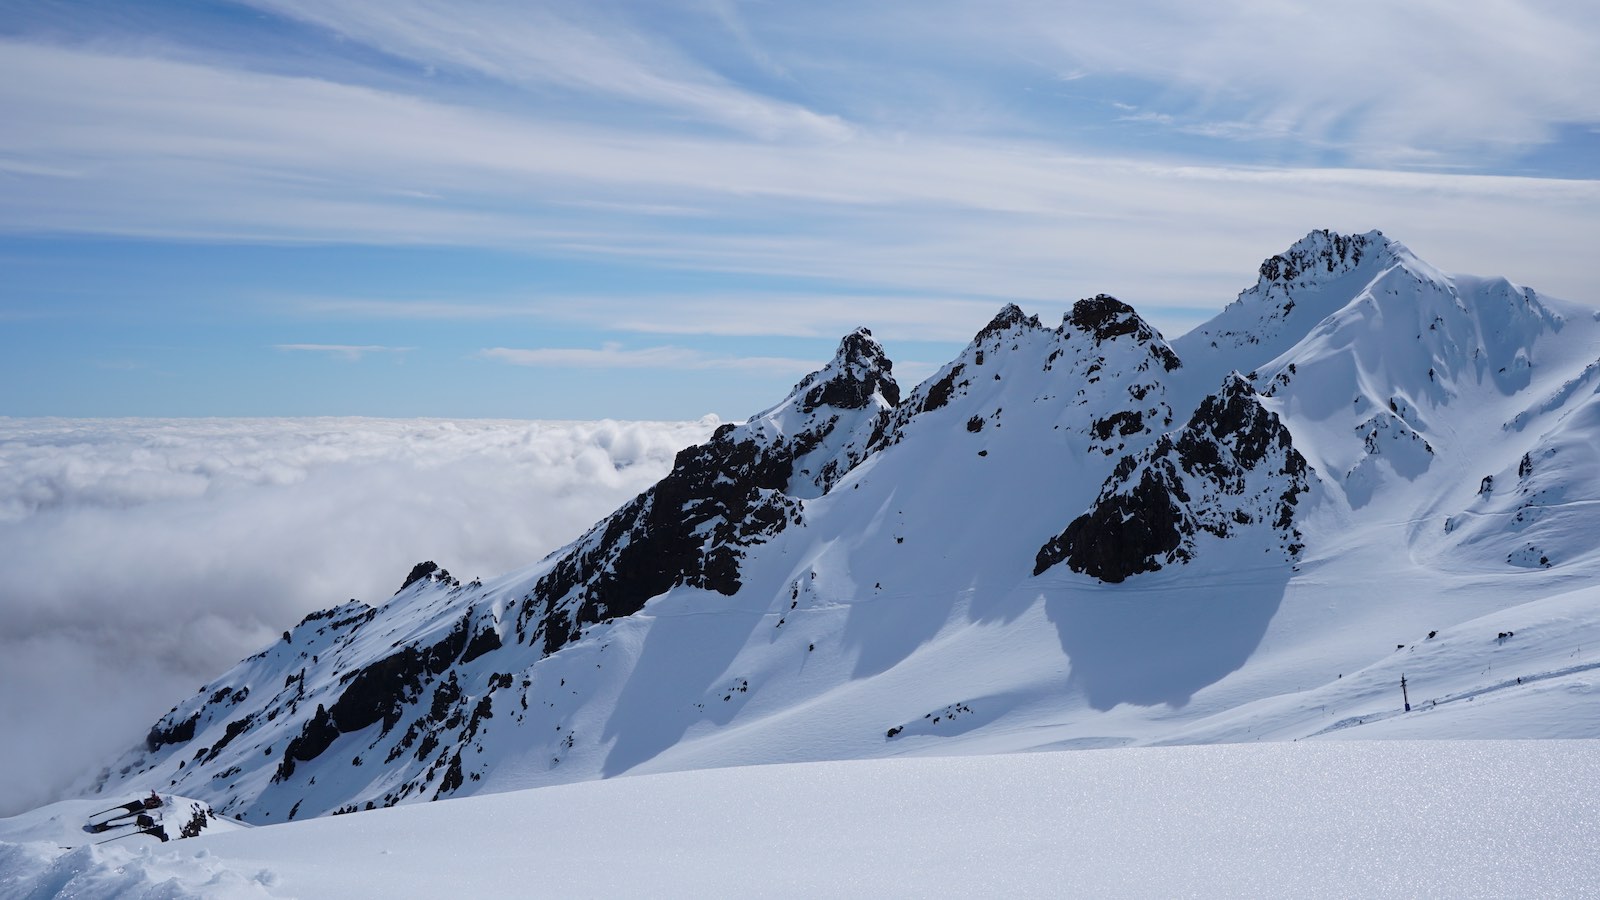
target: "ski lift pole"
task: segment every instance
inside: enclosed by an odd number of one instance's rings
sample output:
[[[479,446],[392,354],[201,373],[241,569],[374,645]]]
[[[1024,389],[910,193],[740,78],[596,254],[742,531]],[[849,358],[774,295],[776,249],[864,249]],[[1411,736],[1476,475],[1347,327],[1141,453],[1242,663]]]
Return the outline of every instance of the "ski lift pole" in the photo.
[[[1401,685],[1404,704],[1404,711],[1407,712],[1411,711],[1411,707],[1409,703],[1406,678],[1403,673],[1400,683],[1400,687]]]

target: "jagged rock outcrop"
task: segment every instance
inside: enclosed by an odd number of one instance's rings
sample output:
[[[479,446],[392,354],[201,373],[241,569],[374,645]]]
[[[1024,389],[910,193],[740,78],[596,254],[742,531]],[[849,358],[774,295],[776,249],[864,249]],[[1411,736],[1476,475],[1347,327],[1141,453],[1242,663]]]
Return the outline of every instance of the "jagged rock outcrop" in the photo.
[[[801,497],[820,493],[860,462],[901,396],[890,362],[869,330],[860,329],[844,338],[832,362],[803,379],[783,402],[740,425],[722,425],[707,443],[680,451],[668,476],[599,524],[565,551],[521,604],[516,621],[518,639],[540,642],[548,654],[577,637],[584,626],[638,611],[650,599],[675,586],[689,586],[731,595],[740,589],[739,563],[747,549],[802,521]]]
[[[1177,356],[1154,329],[1145,322],[1133,308],[1109,295],[1101,294],[1078,301],[1064,319],[1063,327],[1070,326],[1089,336],[1097,343],[1106,342],[1130,334],[1138,344],[1149,348],[1149,352],[1166,371],[1177,370],[1181,364]]]
[[[1242,528],[1265,526],[1275,530],[1287,557],[1294,558],[1302,547],[1292,516],[1299,496],[1309,488],[1309,467],[1276,414],[1265,408],[1243,377],[1233,373],[1218,394],[1207,397],[1179,433],[1163,437],[1141,457],[1125,456],[1102,488],[1093,506],[1038,550],[1034,572],[1035,576],[1064,561],[1073,570],[1110,583],[1193,559],[1199,534],[1225,538]]]
[[[1285,252],[1268,258],[1260,265],[1259,274],[1263,282],[1287,285],[1296,283],[1307,277],[1325,277],[1351,270],[1360,263],[1363,255],[1371,245],[1383,239],[1380,232],[1357,235],[1342,235],[1323,228],[1312,232]]]

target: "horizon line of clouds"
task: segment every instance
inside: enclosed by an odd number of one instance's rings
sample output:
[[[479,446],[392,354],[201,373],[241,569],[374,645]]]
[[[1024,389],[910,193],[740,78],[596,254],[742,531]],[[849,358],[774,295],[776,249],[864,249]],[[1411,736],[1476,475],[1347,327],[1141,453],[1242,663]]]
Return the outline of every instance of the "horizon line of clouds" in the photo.
[[[691,422],[610,421],[406,420],[350,417],[234,419],[0,419],[0,605],[0,683],[20,689],[0,691],[0,718],[9,729],[0,746],[0,818],[59,798],[58,793],[138,742],[162,712],[311,612],[355,598],[375,604],[387,599],[414,563],[429,558],[466,577],[490,577],[537,562],[667,473],[678,450],[707,439],[720,421],[710,415]]]

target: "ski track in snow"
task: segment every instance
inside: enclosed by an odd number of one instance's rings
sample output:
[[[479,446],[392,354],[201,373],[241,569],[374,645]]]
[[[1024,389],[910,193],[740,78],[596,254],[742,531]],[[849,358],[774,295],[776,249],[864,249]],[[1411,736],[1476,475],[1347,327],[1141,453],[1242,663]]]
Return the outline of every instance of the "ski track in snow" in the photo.
[[[1556,670],[1523,675],[1464,692],[1451,693],[1412,704],[1412,711],[1432,711],[1442,705],[1472,700],[1478,697],[1512,688],[1530,686],[1538,682],[1562,678],[1588,671],[1600,669],[1600,662],[1576,665]],[[1384,710],[1348,717],[1308,736],[1314,738],[1339,731],[1406,715],[1410,712],[1402,708]]]

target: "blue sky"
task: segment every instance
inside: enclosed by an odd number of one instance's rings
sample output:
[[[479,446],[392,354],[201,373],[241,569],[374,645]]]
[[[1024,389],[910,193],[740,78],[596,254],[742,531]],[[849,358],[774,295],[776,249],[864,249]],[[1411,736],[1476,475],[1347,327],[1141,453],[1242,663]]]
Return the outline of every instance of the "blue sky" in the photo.
[[[710,413],[738,419],[776,400],[857,324],[874,328],[909,383],[933,371],[1006,301],[1055,320],[1076,298],[1104,291],[1130,302],[1172,337],[1206,318],[1253,281],[1255,265],[1313,228],[1382,229],[1443,269],[1503,275],[1561,297],[1600,304],[1593,252],[1600,235],[1600,6],[1567,2],[1367,0],[1313,6],[1280,2],[811,2],[560,3],[274,0],[239,3],[0,2],[0,415],[323,415],[688,418]]]

